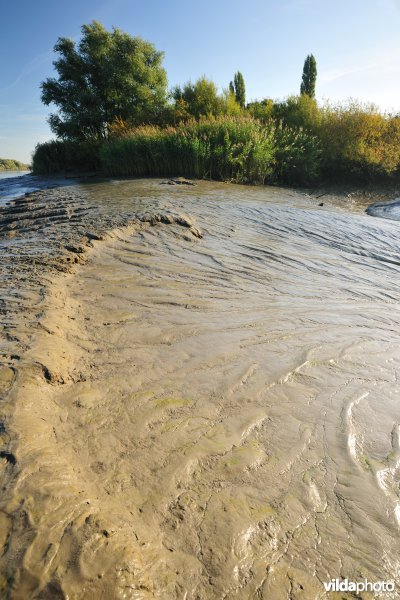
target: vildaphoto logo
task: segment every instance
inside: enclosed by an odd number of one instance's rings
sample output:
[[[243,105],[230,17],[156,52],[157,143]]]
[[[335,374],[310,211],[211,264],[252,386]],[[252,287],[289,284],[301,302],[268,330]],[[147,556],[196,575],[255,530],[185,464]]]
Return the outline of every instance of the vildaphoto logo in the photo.
[[[365,591],[382,592],[391,592],[395,590],[395,585],[393,581],[388,581],[370,582],[367,580],[355,582],[353,581],[349,581],[347,578],[343,580],[336,578],[337,579],[332,579],[328,582],[323,583],[326,592],[361,592]]]

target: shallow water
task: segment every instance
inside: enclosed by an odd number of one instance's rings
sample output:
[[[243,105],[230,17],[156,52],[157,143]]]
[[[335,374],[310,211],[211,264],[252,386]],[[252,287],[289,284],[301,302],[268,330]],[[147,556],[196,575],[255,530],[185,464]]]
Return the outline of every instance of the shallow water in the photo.
[[[157,182],[116,181],[75,187],[103,212],[188,213],[204,234],[201,240],[175,224],[121,231],[113,240],[97,245],[86,265],[56,288],[44,324],[48,331],[41,334],[22,368],[28,374],[22,390],[17,388],[15,424],[22,437],[17,455],[20,474],[10,507],[25,499],[24,509],[35,535],[27,535],[22,515],[14,526],[9,562],[25,552],[15,588],[21,598],[41,591],[46,597],[95,598],[289,598],[326,598],[323,583],[335,578],[400,581],[400,408],[399,403],[400,267],[398,224],[329,204],[320,208],[309,197],[286,190],[205,184],[191,188],[162,186]],[[49,386],[31,365],[45,364],[54,375]]]
[[[367,212],[369,215],[392,220],[400,220],[400,198],[396,198],[388,202],[376,202],[371,205],[367,208]]]
[[[0,207],[3,206],[7,202],[29,193],[62,185],[65,186],[74,183],[72,180],[68,181],[63,177],[45,177],[34,175],[28,171],[6,171],[4,172],[0,172]]]
[[[0,179],[13,178],[20,176],[23,176],[29,173],[30,172],[26,170],[24,171],[0,171]]]

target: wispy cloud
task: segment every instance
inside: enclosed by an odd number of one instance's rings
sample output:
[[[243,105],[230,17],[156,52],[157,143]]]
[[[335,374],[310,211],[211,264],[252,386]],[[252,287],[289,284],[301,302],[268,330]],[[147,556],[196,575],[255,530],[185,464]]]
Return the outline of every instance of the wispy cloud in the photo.
[[[373,68],[372,65],[365,65],[360,67],[346,68],[341,69],[339,68],[326,70],[319,74],[319,79],[320,83],[329,83],[354,74],[363,72]]]
[[[383,56],[375,60],[371,60],[364,64],[340,68],[330,69],[323,71],[319,74],[319,81],[322,83],[329,83],[350,76],[365,72],[376,72],[382,74],[382,73],[399,72],[400,70],[400,49],[387,55]]]
[[[36,69],[49,62],[53,55],[53,51],[49,50],[36,56],[24,66],[18,76],[10,83],[4,87],[0,89],[0,94],[13,88],[25,77],[36,70]]]

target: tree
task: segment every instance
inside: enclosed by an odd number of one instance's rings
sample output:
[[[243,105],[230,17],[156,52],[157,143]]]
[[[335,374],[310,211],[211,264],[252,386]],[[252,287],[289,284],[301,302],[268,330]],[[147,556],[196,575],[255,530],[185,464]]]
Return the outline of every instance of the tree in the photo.
[[[176,107],[185,106],[188,114],[197,118],[204,116],[216,116],[223,113],[224,107],[224,99],[218,95],[217,87],[214,82],[203,76],[194,83],[188,82],[181,89],[178,85],[172,92]]]
[[[301,86],[300,91],[301,95],[307,95],[312,98],[316,97],[315,96],[315,89],[317,74],[316,58],[311,54],[307,56],[307,57],[304,63]]]
[[[243,76],[241,72],[237,71],[234,76],[234,81],[229,83],[229,89],[235,96],[236,102],[241,106],[239,107],[244,108],[245,104],[245,85]]]
[[[82,25],[82,37],[77,47],[72,39],[59,38],[54,48],[60,57],[53,63],[59,78],[48,78],[41,85],[41,99],[45,105],[54,104],[58,107],[58,112],[49,116],[50,129],[60,138],[74,140],[101,139],[107,138],[109,125],[118,118],[133,124],[146,122],[157,117],[166,104],[167,82],[166,71],[161,67],[163,53],[156,50],[153,44],[113,28],[112,32],[107,31],[99,22],[93,21],[90,25]]]
[[[241,112],[241,109],[239,105],[236,100],[235,95],[230,88],[228,89],[224,89],[222,93],[223,108],[222,111],[224,115],[238,116]]]

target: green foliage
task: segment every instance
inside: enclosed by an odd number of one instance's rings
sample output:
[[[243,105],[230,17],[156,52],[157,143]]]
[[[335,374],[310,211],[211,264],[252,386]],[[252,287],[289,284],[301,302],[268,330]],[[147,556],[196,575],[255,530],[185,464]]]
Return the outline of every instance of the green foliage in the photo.
[[[307,95],[301,95],[299,96],[290,96],[283,101],[274,104],[271,111],[274,118],[277,122],[281,122],[286,126],[293,128],[303,128],[315,133],[319,125],[321,117],[320,110],[315,99]]]
[[[201,178],[207,178],[245,183],[288,182],[301,184],[310,181],[317,176],[320,154],[317,141],[306,133],[287,130],[281,126],[277,128],[271,121],[267,126],[254,119],[242,116],[204,119],[182,123],[177,127],[162,128],[156,127],[140,127],[104,145],[100,153],[103,168],[109,175],[155,176],[171,176],[179,174]],[[292,170],[290,175],[285,171]]]
[[[253,117],[260,120],[264,123],[271,120],[273,116],[274,107],[274,103],[272,99],[265,99],[260,101],[255,101],[248,103],[246,109],[249,114]]]
[[[48,174],[62,172],[70,170],[75,171],[90,171],[100,169],[99,150],[100,146],[99,143],[86,141],[84,142],[67,141],[51,141],[37,145],[32,160],[32,169],[35,174]]]
[[[136,124],[156,118],[165,105],[167,80],[165,71],[161,65],[163,53],[156,51],[152,44],[137,37],[132,37],[118,29],[109,32],[97,21],[90,24],[82,26],[82,38],[77,47],[71,39],[60,38],[54,48],[59,57],[54,64],[59,78],[50,78],[42,83],[42,101],[47,105],[54,103],[58,108],[58,112],[50,116],[49,122],[52,130],[59,138],[75,140],[103,139],[107,137],[109,124],[118,117]]]
[[[224,110],[224,102],[223,98],[219,96],[215,83],[203,76],[194,83],[188,82],[181,89],[179,86],[175,87],[172,93],[176,105],[183,113],[184,118],[188,118],[193,117],[198,118],[206,116],[217,116],[223,114]]]
[[[177,86],[172,90],[173,106],[169,108],[169,121],[167,117],[162,124],[176,124],[182,121],[188,121],[194,117],[197,120],[204,117],[237,116],[241,113],[241,105],[236,101],[235,94],[230,85],[229,90],[224,90],[222,94],[218,94],[217,87],[214,82],[203,76],[194,83],[188,82],[183,87]]]
[[[190,176],[245,182],[281,182],[291,184],[307,184],[322,177],[329,181],[344,178],[365,181],[380,178],[391,178],[400,176],[400,118],[379,113],[376,107],[362,105],[352,101],[345,105],[318,105],[315,99],[317,68],[314,55],[308,55],[304,64],[300,94],[275,103],[270,99],[245,104],[245,87],[243,75],[237,70],[227,90],[219,94],[215,83],[203,76],[194,83],[189,82],[172,90],[167,103],[165,72],[161,65],[163,54],[155,50],[154,45],[115,29],[110,33],[98,22],[82,26],[82,38],[78,45],[66,38],[60,38],[55,48],[60,58],[54,63],[59,78],[47,79],[42,85],[42,99],[45,104],[55,103],[59,112],[50,116],[50,124],[60,141],[37,145],[33,159],[34,172],[47,173],[72,169],[90,170],[103,168],[107,173],[140,176],[184,174]],[[5,169],[3,159],[0,169]]]
[[[311,98],[315,98],[315,90],[317,74],[316,58],[311,54],[307,56],[307,57],[304,63],[300,93],[302,95],[307,95]]]
[[[317,133],[323,147],[323,172],[329,178],[341,177],[367,181],[384,177],[392,177],[398,172],[400,163],[400,118],[381,114],[375,106],[361,104],[351,100],[347,105],[334,105],[326,104],[321,110],[321,119],[317,129]]]
[[[274,172],[276,182],[286,183],[290,185],[306,185],[315,182],[318,178],[320,174],[321,155],[322,155],[320,142],[316,136],[313,136],[301,129],[294,129],[280,125],[276,128],[275,137],[275,162],[276,166]]]
[[[230,92],[234,94],[236,102],[238,103],[241,108],[245,108],[245,84],[243,76],[241,72],[237,71],[234,76],[234,81],[229,83],[229,88]]]
[[[7,171],[28,170],[29,166],[16,160],[12,159],[6,159],[0,158],[0,172],[3,171]]]
[[[132,131],[130,135],[102,146],[101,157],[105,171],[110,174],[145,176],[169,176],[180,174],[201,178],[207,178],[240,182],[257,182],[262,183],[271,175],[273,148],[273,131],[261,127],[259,123],[251,119],[228,117],[221,117],[217,119],[202,119],[198,122],[194,121],[165,129],[144,127]]]
[[[223,91],[223,102],[222,106],[224,115],[235,116],[239,116],[243,112],[240,106],[236,100],[234,93],[232,93],[230,89]]]

